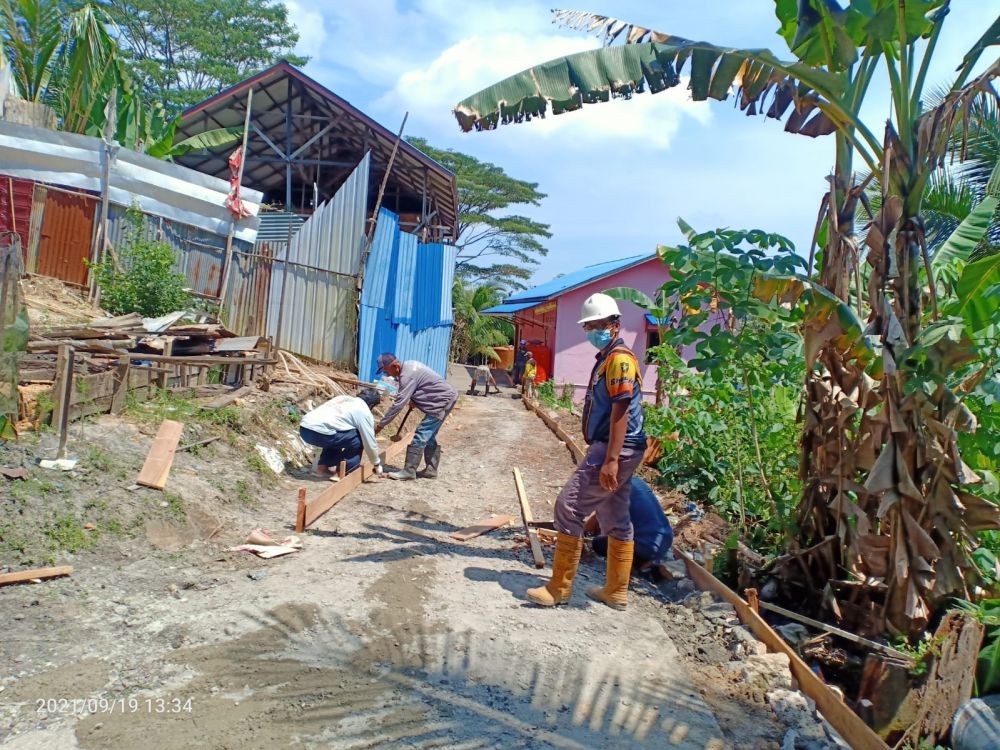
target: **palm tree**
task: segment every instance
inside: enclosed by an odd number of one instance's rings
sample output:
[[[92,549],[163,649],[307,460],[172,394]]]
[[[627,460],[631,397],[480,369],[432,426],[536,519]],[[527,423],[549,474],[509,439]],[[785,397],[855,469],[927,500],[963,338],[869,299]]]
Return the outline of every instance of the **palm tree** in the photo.
[[[603,16],[556,10],[556,21],[602,34],[607,46],[542,63],[480,91],[456,105],[455,114],[463,130],[485,129],[633,95],[648,89],[654,93],[680,84],[685,66],[693,100],[726,99],[734,88],[743,111],[785,121],[785,130],[813,137],[834,135],[835,164],[817,223],[817,236],[825,236],[818,285],[869,317],[869,330],[881,345],[880,371],[865,372],[865,363],[853,354],[839,322],[807,313],[804,331],[807,352],[806,413],[803,447],[804,496],[799,508],[799,564],[814,568],[814,580],[834,580],[844,568],[863,579],[873,569],[886,570],[884,595],[871,588],[865,592],[878,605],[866,626],[915,634],[925,628],[931,609],[949,595],[967,595],[971,530],[1000,527],[1000,514],[969,499],[964,513],[948,502],[968,479],[958,456],[954,432],[936,430],[954,409],[955,395],[947,389],[922,388],[926,377],[910,367],[915,351],[934,360],[931,369],[944,370],[967,357],[968,340],[959,335],[920,339],[923,296],[919,283],[921,262],[932,276],[921,213],[926,185],[944,157],[950,139],[972,107],[997,98],[989,82],[1000,73],[1000,59],[969,81],[985,49],[1000,42],[998,18],[961,60],[956,76],[938,106],[924,110],[927,72],[948,11],[949,0],[871,0],[850,3],[846,9],[828,0],[775,3],[782,34],[796,59],[786,62],[768,50],[737,49],[689,40]],[[856,209],[867,185],[853,174],[857,158],[883,188],[882,207],[867,229],[869,283],[862,284],[861,249],[854,232]],[[859,113],[879,66],[887,71],[894,114],[881,139]],[[836,556],[825,555],[830,541],[835,540]],[[932,317],[938,313],[931,279]],[[822,592],[806,591],[819,604]],[[934,445],[933,457],[920,446]]]
[[[513,337],[513,328],[507,321],[481,314],[481,311],[501,303],[502,293],[499,288],[487,285],[477,287],[467,285],[460,279],[456,279],[453,288],[453,309],[452,360],[464,363],[476,358],[497,363],[500,359],[494,347],[509,345]]]

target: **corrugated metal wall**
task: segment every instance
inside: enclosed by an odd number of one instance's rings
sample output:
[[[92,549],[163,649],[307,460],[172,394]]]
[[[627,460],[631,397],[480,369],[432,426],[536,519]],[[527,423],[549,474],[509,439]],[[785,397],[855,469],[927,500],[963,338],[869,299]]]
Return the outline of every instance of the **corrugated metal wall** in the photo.
[[[260,243],[248,252],[234,252],[232,270],[227,293],[225,321],[229,328],[246,336],[265,336],[267,331],[267,307],[276,252],[271,243]],[[284,243],[280,243],[283,250]]]
[[[30,180],[0,175],[0,231],[14,231],[20,236],[22,250],[26,252],[28,245],[29,231],[34,183]]]
[[[369,380],[375,377],[377,355],[383,352],[394,352],[399,359],[418,359],[443,376],[446,374],[452,327],[451,295],[457,251],[454,246],[436,244],[420,245],[414,235],[400,231],[397,216],[383,208],[379,214],[373,245],[367,263],[361,302],[361,317],[359,331],[359,378]]]
[[[109,213],[109,223],[108,234],[112,247],[119,248],[129,241],[130,236],[166,242],[177,252],[176,270],[187,278],[189,287],[196,293],[215,296],[220,290],[223,264],[225,257],[226,237],[162,217],[144,216],[141,227],[136,228],[126,217],[128,212],[126,208],[111,203]],[[252,253],[253,245],[249,242],[233,238],[234,253]],[[245,335],[254,335],[248,331]]]
[[[185,223],[225,237],[233,222],[225,203],[230,187],[227,181],[120,147],[110,165],[109,197],[112,203],[128,206],[136,203],[143,212]],[[99,138],[0,121],[0,171],[7,175],[88,191],[101,191],[105,148]],[[251,215],[237,222],[235,232],[237,238],[252,242],[256,239],[257,215],[262,196],[259,191],[243,188],[241,198]]]
[[[97,197],[49,189],[45,198],[38,245],[36,269],[38,274],[51,277],[82,286],[88,283],[88,269],[84,262],[89,258],[93,239],[94,221],[98,202]]]
[[[357,342],[357,281],[364,244],[370,158],[367,154],[332,199],[322,205],[301,225],[289,248],[287,279],[283,260],[274,261],[267,312],[267,332],[278,339],[282,348],[321,361],[353,367]],[[284,286],[284,313],[279,337],[278,320]]]

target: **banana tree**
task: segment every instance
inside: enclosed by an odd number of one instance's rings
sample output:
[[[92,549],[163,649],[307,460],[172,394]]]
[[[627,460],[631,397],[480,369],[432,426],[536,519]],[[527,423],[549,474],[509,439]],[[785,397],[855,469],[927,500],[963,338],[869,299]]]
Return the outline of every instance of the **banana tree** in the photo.
[[[895,501],[900,495],[929,509],[931,497],[943,497],[942,478],[953,490],[965,478],[959,467],[946,470],[937,456],[930,477],[911,450],[924,439],[924,414],[901,420],[896,412],[911,381],[896,356],[900,345],[915,346],[919,322],[913,308],[921,303],[918,275],[922,235],[918,221],[924,185],[939,164],[946,142],[970,106],[994,94],[989,82],[998,74],[999,60],[969,84],[984,50],[1000,42],[1000,19],[995,22],[966,54],[943,102],[931,112],[922,113],[927,72],[949,7],[948,0],[852,0],[845,9],[830,0],[776,0],[780,31],[795,58],[786,62],[768,50],[731,48],[690,40],[603,16],[557,10],[556,21],[602,35],[607,46],[546,62],[492,85],[457,104],[454,112],[463,130],[486,129],[648,91],[656,93],[686,81],[693,100],[725,99],[735,91],[738,105],[747,113],[785,121],[785,131],[811,136],[833,135],[834,166],[818,217],[816,236],[823,243],[817,282],[838,299],[855,304],[861,318],[871,309],[869,330],[881,340],[886,376],[873,381],[860,360],[842,346],[843,336],[827,336],[807,377],[802,470],[805,490],[799,513],[799,541],[805,552],[834,544],[837,554],[812,557],[826,567],[813,579],[835,579],[844,568],[858,575],[882,569],[886,583],[865,592],[874,605],[851,613],[868,630],[920,631],[932,606],[949,594],[965,594],[964,566],[957,540],[967,529],[949,513],[945,522]],[[867,286],[862,283],[860,244],[854,234],[854,218],[866,184],[853,176],[856,158],[886,190],[883,208],[868,233],[870,274]],[[878,68],[887,70],[894,117],[883,138],[859,114]],[[901,493],[894,435],[897,428],[906,430],[903,458],[920,488]],[[869,483],[870,476],[887,464],[893,484]],[[908,250],[889,267],[887,247],[902,242]],[[822,597],[837,614],[836,593],[827,588]],[[996,515],[983,512],[979,525],[1000,523]],[[798,592],[819,605],[815,590]],[[945,408],[943,394],[936,395],[939,410]],[[899,314],[886,314],[898,300]]]

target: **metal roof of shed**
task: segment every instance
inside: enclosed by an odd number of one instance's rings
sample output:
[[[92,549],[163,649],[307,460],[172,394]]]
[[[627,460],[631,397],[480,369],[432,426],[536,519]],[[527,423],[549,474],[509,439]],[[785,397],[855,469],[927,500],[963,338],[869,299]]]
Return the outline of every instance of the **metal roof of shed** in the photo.
[[[243,127],[248,89],[253,89],[251,128],[244,171],[244,184],[259,190],[279,193],[284,197],[288,153],[293,156],[293,178],[297,183],[293,201],[299,201],[302,184],[311,196],[313,177],[300,172],[311,167],[322,177],[320,188],[329,198],[347,178],[368,150],[372,151],[371,180],[376,187],[381,182],[397,135],[284,60],[267,69],[184,111],[178,131],[178,140],[215,128]],[[389,177],[386,204],[395,186],[410,204],[400,209],[405,212],[421,213],[420,199],[425,186],[430,201],[426,213],[437,212],[431,223],[448,228],[445,237],[457,237],[457,196],[454,174],[403,139]],[[192,153],[176,158],[179,163],[205,173],[229,179],[228,155],[234,150],[232,145],[217,149]],[[373,201],[378,189],[370,191]]]

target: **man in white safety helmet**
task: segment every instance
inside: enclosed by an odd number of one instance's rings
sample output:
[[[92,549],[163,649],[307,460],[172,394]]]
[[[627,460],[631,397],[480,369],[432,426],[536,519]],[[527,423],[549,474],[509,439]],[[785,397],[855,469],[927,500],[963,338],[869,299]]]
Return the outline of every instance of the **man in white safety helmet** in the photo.
[[[646,444],[643,422],[641,379],[638,360],[620,337],[620,314],[616,301],[608,295],[599,293],[591,296],[583,303],[580,322],[590,342],[598,351],[589,382],[583,416],[583,433],[589,447],[581,463],[559,495],[555,509],[555,527],[558,534],[551,579],[545,586],[526,591],[527,598],[537,605],[552,606],[569,602],[583,544],[584,519],[595,511],[603,534],[609,536],[605,587],[593,587],[586,592],[589,597],[616,609],[625,609],[634,548],[633,531],[629,511],[631,477],[641,462]]]

